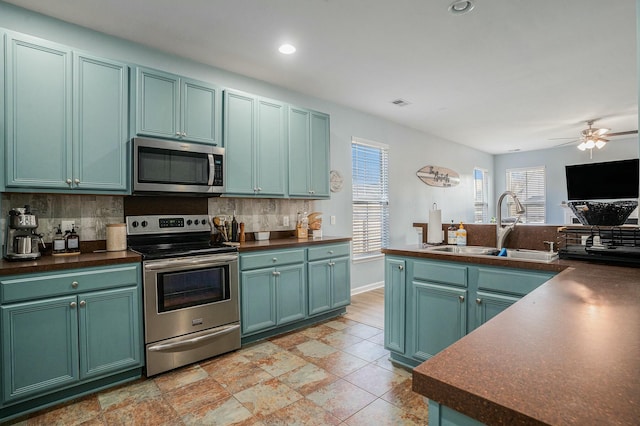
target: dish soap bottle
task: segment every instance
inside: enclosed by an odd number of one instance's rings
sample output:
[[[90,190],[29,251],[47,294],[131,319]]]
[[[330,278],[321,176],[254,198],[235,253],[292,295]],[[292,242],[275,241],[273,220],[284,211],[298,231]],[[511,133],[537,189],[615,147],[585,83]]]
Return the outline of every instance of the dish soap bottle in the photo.
[[[79,236],[76,232],[74,227],[73,226],[71,231],[67,237],[67,252],[72,253],[78,253],[80,252],[79,243]]]
[[[62,233],[61,229],[61,225],[59,225],[55,235],[54,236],[53,240],[52,253],[54,254],[58,254],[65,253],[66,249],[66,241],[64,236]]]
[[[467,233],[466,228],[465,230],[462,222],[460,222],[460,226],[456,232],[456,244],[459,246],[466,246],[467,244]]]
[[[452,245],[453,245],[457,244],[457,240],[456,233],[457,229],[455,225],[454,224],[453,220],[451,220],[451,225],[448,227],[447,232],[447,244]]]

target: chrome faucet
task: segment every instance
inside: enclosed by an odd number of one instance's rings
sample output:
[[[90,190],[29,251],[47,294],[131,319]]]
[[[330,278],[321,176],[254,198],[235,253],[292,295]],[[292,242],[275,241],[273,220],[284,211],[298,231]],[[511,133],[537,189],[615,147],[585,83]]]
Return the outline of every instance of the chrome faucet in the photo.
[[[513,191],[505,191],[500,196],[497,203],[496,238],[496,246],[498,250],[502,249],[506,238],[516,225],[520,219],[520,216],[525,213],[525,209]],[[516,220],[510,225],[503,226],[502,221],[502,202],[506,195],[510,195],[515,204],[516,210]]]

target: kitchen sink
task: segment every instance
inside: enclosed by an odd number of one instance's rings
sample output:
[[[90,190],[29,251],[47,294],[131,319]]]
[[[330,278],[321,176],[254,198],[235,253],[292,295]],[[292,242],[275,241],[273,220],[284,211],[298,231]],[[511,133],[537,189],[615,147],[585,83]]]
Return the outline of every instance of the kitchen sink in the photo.
[[[500,253],[498,249],[494,247],[476,246],[463,246],[446,245],[442,246],[434,246],[425,248],[420,251],[433,252],[439,252],[466,255],[476,255],[496,257]],[[506,257],[516,260],[520,260],[539,261],[548,263],[558,259],[558,252],[553,252],[536,250],[520,249],[506,249]]]
[[[548,262],[555,261],[558,257],[558,253],[556,252],[534,250],[518,249],[507,249],[507,256],[508,258],[528,260],[532,260]]]
[[[498,255],[498,251],[495,247],[472,246],[459,246],[447,245],[445,246],[437,246],[426,248],[425,251],[430,251],[445,252],[459,254],[488,255]]]

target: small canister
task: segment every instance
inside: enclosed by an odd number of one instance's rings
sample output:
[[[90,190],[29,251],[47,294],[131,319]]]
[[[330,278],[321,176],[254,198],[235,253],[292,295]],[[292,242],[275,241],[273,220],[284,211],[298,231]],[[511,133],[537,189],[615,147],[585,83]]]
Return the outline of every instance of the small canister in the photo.
[[[116,224],[106,224],[106,251],[121,251],[126,250],[126,223],[118,223]]]

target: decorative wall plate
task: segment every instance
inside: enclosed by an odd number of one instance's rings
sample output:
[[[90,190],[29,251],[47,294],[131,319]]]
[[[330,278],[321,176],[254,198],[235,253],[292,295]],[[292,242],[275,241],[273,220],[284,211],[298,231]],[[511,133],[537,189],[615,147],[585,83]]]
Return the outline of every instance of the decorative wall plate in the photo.
[[[458,173],[450,169],[437,166],[424,166],[415,174],[426,184],[430,186],[441,187],[450,187],[457,186],[460,182],[460,177]]]
[[[338,192],[342,190],[343,184],[343,178],[341,174],[337,171],[335,170],[331,170],[330,173],[330,188],[331,192]]]

